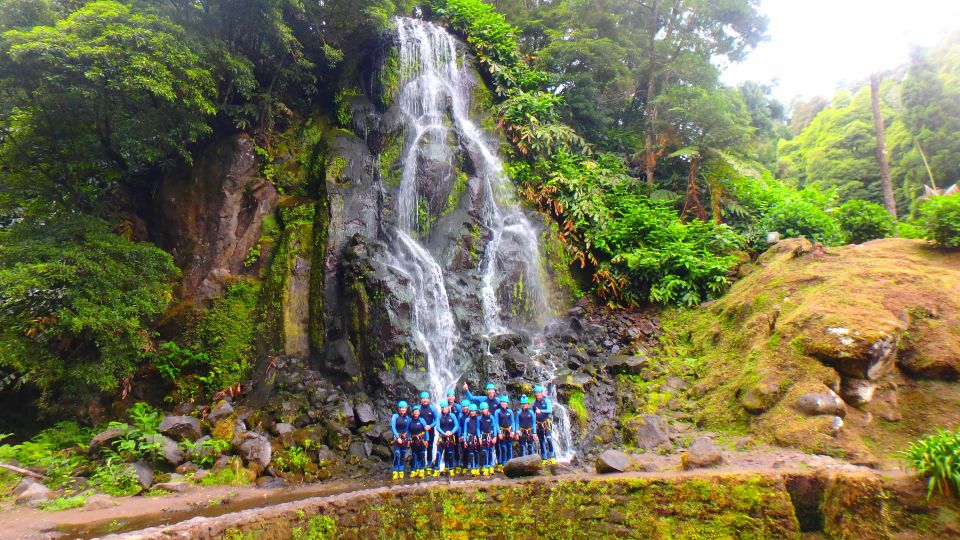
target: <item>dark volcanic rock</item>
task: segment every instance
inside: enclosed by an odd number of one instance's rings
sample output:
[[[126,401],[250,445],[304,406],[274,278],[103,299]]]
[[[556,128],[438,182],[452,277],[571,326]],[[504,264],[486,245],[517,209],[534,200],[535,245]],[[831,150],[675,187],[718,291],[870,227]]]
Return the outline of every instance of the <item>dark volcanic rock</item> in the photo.
[[[272,448],[269,439],[265,436],[256,432],[248,431],[239,436],[238,440],[235,440],[234,445],[239,453],[247,463],[258,465],[261,469],[265,468],[269,465],[272,455]]]
[[[234,413],[234,409],[231,403],[226,400],[222,400],[214,405],[211,410],[206,419],[211,425],[215,424],[221,420],[225,419]]]
[[[159,432],[178,441],[187,440],[194,441],[202,436],[203,434],[199,419],[188,416],[171,416],[169,415],[164,417],[159,426]]]
[[[94,436],[88,446],[88,453],[95,455],[102,449],[110,446],[115,441],[119,439],[124,433],[122,430],[115,428],[110,428]]]
[[[821,393],[810,393],[804,394],[798,397],[794,405],[796,409],[803,413],[811,416],[820,415],[826,415],[845,416],[846,410],[843,400],[835,394],[826,391]]]
[[[626,374],[639,374],[649,363],[648,357],[643,356],[613,355],[607,359],[605,367],[608,372],[615,374],[625,373]]]

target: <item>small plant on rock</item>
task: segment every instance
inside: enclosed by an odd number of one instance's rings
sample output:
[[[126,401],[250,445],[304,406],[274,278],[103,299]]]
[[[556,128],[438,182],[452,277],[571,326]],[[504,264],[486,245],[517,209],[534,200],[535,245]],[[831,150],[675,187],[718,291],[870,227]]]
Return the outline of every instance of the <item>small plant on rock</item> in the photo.
[[[960,497],[960,430],[951,431],[941,430],[936,433],[913,442],[903,454],[909,465],[916,470],[919,476],[928,478],[928,498],[936,491],[944,495],[952,494]]]

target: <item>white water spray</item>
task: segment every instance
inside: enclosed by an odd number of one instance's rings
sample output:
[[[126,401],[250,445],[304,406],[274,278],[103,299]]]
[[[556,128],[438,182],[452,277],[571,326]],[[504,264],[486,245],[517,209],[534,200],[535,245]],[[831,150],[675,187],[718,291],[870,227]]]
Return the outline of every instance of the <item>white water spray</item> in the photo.
[[[439,400],[463,373],[455,352],[459,340],[446,292],[443,271],[434,258],[415,238],[426,233],[420,229],[421,186],[433,186],[433,193],[448,193],[455,174],[454,158],[458,142],[469,153],[482,187],[483,197],[479,221],[488,239],[479,266],[482,275],[480,292],[485,333],[489,337],[507,332],[539,333],[552,311],[547,297],[536,228],[529,222],[516,201],[511,183],[496,152],[496,147],[470,117],[470,89],[473,81],[464,52],[452,35],[436,25],[417,19],[399,17],[396,21],[399,69],[403,80],[397,103],[406,118],[407,129],[400,184],[396,198],[398,222],[397,241],[393,249],[394,264],[409,277],[414,302],[413,331],[415,339],[427,354],[428,374],[432,393]],[[567,460],[573,455],[568,416],[565,408],[556,401],[555,376],[557,367],[538,351],[534,360],[544,368],[538,374],[549,389],[555,408],[557,456]],[[425,173],[419,162],[425,156],[432,164]]]

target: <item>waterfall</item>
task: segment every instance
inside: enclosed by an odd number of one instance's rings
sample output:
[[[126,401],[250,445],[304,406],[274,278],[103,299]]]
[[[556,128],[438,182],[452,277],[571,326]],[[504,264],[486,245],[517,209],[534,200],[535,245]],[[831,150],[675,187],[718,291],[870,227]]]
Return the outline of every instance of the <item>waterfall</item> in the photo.
[[[405,148],[401,155],[400,183],[395,198],[397,218],[392,264],[408,276],[413,302],[413,337],[426,354],[431,392],[439,400],[463,373],[457,353],[459,338],[449,302],[442,268],[424,245],[431,232],[422,224],[423,200],[428,193],[449,193],[456,175],[456,155],[461,147],[469,156],[483,195],[477,220],[486,241],[477,269],[481,277],[479,294],[486,337],[504,333],[539,334],[552,311],[546,294],[545,277],[540,258],[538,232],[522,212],[496,149],[497,141],[491,141],[470,116],[472,75],[464,50],[450,33],[438,26],[415,18],[397,18],[398,65],[402,80],[397,102],[405,123]],[[558,405],[558,427],[566,426],[566,431],[557,435],[559,448],[570,450],[568,422],[563,407]],[[542,370],[556,402],[552,381],[556,368]]]

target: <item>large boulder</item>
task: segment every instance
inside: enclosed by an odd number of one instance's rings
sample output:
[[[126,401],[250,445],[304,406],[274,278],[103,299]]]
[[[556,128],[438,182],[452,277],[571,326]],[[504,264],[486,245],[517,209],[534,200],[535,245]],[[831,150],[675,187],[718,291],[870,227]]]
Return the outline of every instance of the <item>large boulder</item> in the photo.
[[[268,466],[272,457],[272,448],[269,440],[265,435],[252,431],[248,431],[241,434],[234,442],[234,446],[239,454],[248,464],[257,466],[262,470]]]
[[[806,393],[798,397],[794,405],[796,409],[803,413],[811,416],[820,415],[824,415],[845,416],[846,410],[843,400],[837,395],[831,391],[827,390],[820,393]]]
[[[206,418],[209,423],[213,425],[225,419],[234,414],[234,408],[229,400],[221,400],[214,405]]]
[[[644,415],[631,421],[629,425],[634,442],[637,448],[648,450],[665,449],[671,447],[670,430],[666,423],[659,417],[655,415]]]
[[[713,467],[720,465],[724,462],[723,454],[713,441],[706,437],[700,437],[695,440],[686,451],[681,454],[681,465],[684,470]]]
[[[512,478],[531,476],[536,476],[542,474],[543,468],[541,456],[537,454],[530,454],[530,455],[514,458],[508,461],[504,466],[504,473],[507,477]]]
[[[176,441],[164,435],[154,435],[153,440],[160,445],[160,454],[167,463],[175,467],[183,463],[186,459],[185,453]]]
[[[645,356],[613,355],[607,359],[605,367],[608,372],[615,374],[638,374],[646,367],[650,364],[649,359]]]
[[[103,448],[108,448],[116,441],[125,434],[123,430],[116,428],[110,428],[101,432],[92,438],[88,446],[88,453],[92,455],[97,455]]]
[[[368,403],[359,403],[354,409],[357,425],[362,427],[372,424],[376,422],[376,416],[371,405]]]
[[[41,483],[29,478],[25,478],[18,483],[13,492],[16,504],[31,506],[36,506],[45,501],[51,499],[54,495],[52,491]]]
[[[621,451],[609,449],[605,451],[597,458],[595,466],[597,474],[603,474],[623,472],[630,470],[633,461],[631,456]]]
[[[163,418],[159,427],[159,432],[177,441],[181,441],[186,440],[195,441],[203,435],[201,424],[199,419],[189,416],[176,416],[168,415]]]
[[[127,465],[127,470],[131,472],[136,479],[141,488],[148,489],[153,484],[154,478],[154,470],[149,464],[143,461],[138,462]]]

